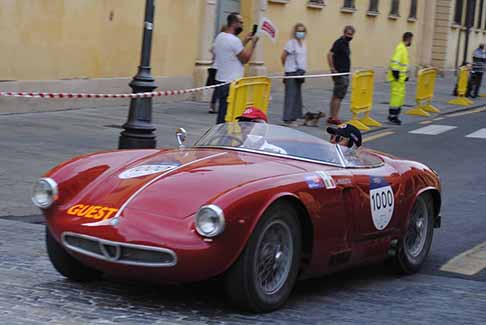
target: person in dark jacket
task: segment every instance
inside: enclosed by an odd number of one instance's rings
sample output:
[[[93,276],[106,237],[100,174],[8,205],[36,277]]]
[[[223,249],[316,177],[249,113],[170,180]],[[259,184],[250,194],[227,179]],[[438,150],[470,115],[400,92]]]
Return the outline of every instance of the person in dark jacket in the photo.
[[[343,35],[335,41],[327,56],[328,63],[332,73],[350,73],[351,63],[350,57],[351,53],[349,45],[355,33],[355,28],[349,25],[344,28]],[[349,84],[349,75],[332,76],[334,83],[333,96],[330,105],[330,115],[327,121],[330,124],[340,125],[342,122],[339,118],[339,113],[341,102],[346,95]]]
[[[486,53],[484,44],[480,44],[479,46],[473,53],[472,60],[473,58],[471,74],[470,77],[468,90],[466,96],[470,97],[475,98],[479,96],[479,91],[481,87],[482,78],[483,74],[486,64]]]

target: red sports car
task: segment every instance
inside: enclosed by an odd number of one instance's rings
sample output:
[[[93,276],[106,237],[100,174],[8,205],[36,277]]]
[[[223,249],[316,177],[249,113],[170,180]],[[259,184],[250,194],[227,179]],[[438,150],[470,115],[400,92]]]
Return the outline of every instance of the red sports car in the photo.
[[[244,309],[256,312],[264,312],[276,309],[285,303],[298,278],[307,278],[389,258],[399,270],[405,273],[415,273],[424,262],[431,246],[434,228],[439,227],[441,198],[439,177],[436,172],[421,163],[399,159],[367,149],[350,150],[294,129],[269,124],[242,122],[217,125],[206,132],[193,146],[187,147],[182,143],[185,134],[182,129],[177,133],[180,148],[158,150],[152,149],[103,152],[77,157],[54,168],[34,184],[33,203],[42,209],[47,222],[46,243],[51,262],[62,275],[77,281],[94,280],[105,274],[165,283],[193,282],[214,278],[224,279],[227,292],[232,302]]]

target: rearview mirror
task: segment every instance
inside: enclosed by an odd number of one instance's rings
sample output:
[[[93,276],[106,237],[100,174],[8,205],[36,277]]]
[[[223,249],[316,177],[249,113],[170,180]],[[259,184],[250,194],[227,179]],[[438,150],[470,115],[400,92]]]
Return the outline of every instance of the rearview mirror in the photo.
[[[179,147],[184,147],[184,143],[186,139],[186,133],[185,129],[181,128],[177,128],[176,133],[177,140],[179,144]]]

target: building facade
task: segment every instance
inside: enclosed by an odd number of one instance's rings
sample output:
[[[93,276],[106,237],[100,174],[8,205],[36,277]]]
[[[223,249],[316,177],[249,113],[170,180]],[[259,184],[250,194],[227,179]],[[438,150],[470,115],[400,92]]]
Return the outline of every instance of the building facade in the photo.
[[[351,46],[353,67],[386,69],[391,53],[404,32],[411,31],[416,35],[410,54],[412,64],[436,66],[443,69],[452,69],[463,61],[465,33],[469,31],[468,56],[479,43],[486,39],[486,7],[483,0],[229,0],[156,0],[151,67],[160,89],[187,88],[204,84],[207,69],[211,64],[210,48],[213,40],[229,12],[240,11],[244,19],[247,33],[264,15],[278,27],[279,35],[275,43],[263,37],[247,69],[247,74],[282,74],[282,69],[279,57],[295,23],[304,22],[308,31],[309,72],[328,71],[326,54],[335,39],[340,36],[345,25],[353,25],[357,31]],[[59,91],[85,91],[106,92],[129,91],[128,83],[139,65],[145,0],[24,0],[20,1],[0,0],[0,35],[3,59],[0,63],[0,88],[11,90],[43,90],[47,87]],[[474,2],[474,26],[466,29],[468,1]]]

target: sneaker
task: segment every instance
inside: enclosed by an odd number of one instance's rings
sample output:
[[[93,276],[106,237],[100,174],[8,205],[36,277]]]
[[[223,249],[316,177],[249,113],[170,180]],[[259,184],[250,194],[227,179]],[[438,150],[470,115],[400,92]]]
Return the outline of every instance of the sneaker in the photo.
[[[398,117],[394,116],[392,117],[388,116],[388,121],[390,124],[397,125],[401,125],[402,123],[402,122]]]
[[[339,125],[343,123],[342,121],[338,119],[334,119],[331,117],[330,116],[327,120],[327,123],[330,124]]]

